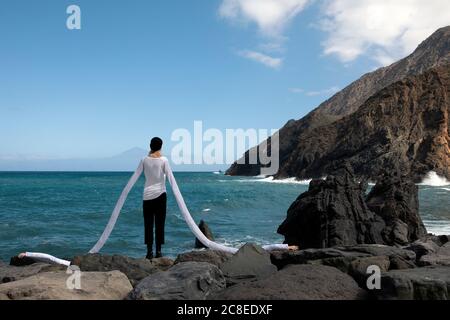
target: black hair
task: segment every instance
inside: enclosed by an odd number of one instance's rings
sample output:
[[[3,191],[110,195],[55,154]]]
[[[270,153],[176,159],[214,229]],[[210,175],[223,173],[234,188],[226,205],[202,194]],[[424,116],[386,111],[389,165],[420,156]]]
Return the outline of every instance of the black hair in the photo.
[[[152,137],[150,144],[150,148],[152,153],[155,152],[160,151],[162,147],[163,143],[162,139],[158,137],[154,137],[153,139]]]

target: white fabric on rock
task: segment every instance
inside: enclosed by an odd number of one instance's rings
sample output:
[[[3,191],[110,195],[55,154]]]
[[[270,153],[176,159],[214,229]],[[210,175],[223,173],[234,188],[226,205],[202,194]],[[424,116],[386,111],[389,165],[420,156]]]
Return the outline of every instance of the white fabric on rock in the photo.
[[[41,253],[25,252],[25,256],[33,259],[40,262],[43,262],[51,264],[59,264],[67,266],[70,266],[71,262],[66,260],[60,259],[56,257],[47,254]]]

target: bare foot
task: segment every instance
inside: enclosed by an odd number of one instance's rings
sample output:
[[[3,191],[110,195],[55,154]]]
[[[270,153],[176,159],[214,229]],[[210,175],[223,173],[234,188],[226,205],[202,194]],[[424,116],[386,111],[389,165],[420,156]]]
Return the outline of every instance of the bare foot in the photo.
[[[288,249],[292,251],[298,251],[299,249],[299,247],[297,246],[289,246]]]

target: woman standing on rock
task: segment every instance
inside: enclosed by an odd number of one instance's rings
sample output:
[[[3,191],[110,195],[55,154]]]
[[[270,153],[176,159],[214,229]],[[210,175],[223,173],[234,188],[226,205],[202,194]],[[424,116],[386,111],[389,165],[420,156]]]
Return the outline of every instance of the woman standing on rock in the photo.
[[[98,253],[102,248],[108,239],[116,223],[123,205],[130,191],[141,175],[143,171],[145,175],[145,185],[143,195],[143,210],[145,230],[145,242],[147,246],[147,259],[153,259],[154,226],[155,228],[156,258],[162,257],[161,247],[165,243],[164,234],[167,200],[166,188],[165,184],[167,178],[173,190],[174,196],[182,215],[190,229],[201,243],[208,248],[215,250],[231,253],[236,253],[238,249],[214,242],[206,237],[199,228],[190,214],[181,194],[167,158],[161,155],[161,151],[163,142],[160,138],[154,137],[151,141],[149,154],[145,158],[141,160],[138,167],[123,190],[121,195],[101,236],[89,253],[94,254]],[[28,257],[38,261],[44,261],[48,263],[62,264],[68,266],[72,262],[43,253],[24,252],[20,254],[19,259]],[[298,250],[298,246],[290,246],[286,244],[263,245],[263,249],[270,251],[275,250]]]
[[[170,169],[169,163],[167,158],[161,155],[161,151],[163,142],[160,138],[155,137],[151,140],[150,147],[150,153],[143,161],[143,171],[146,178],[143,196],[143,208],[145,231],[145,243],[147,246],[147,252],[146,259],[153,259],[153,230],[155,225],[156,258],[162,256],[161,248],[164,243],[164,233],[167,203],[166,184],[166,177],[169,173]]]

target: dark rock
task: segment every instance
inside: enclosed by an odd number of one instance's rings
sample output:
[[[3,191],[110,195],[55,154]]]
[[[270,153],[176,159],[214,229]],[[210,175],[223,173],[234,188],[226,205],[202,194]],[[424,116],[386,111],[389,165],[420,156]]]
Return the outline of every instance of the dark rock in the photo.
[[[242,281],[249,280],[254,280],[267,277],[277,271],[277,269],[271,262],[270,254],[261,247],[251,243],[247,243],[239,249],[240,250],[219,266],[227,280],[227,285],[230,286]]]
[[[413,261],[409,260],[407,260],[399,256],[391,256],[389,257],[390,263],[390,270],[399,270],[415,268],[416,266]]]
[[[439,266],[437,267],[427,267],[403,270],[390,271],[386,273],[382,274],[381,283],[381,289],[374,292],[379,299],[410,300],[446,300],[450,299],[450,295],[449,291],[450,285],[450,267]]]
[[[344,272],[350,273],[351,268],[350,264],[354,261],[356,256],[363,254],[368,255],[375,258],[380,257],[388,257],[390,262],[390,269],[397,269],[414,268],[416,264],[414,264],[416,257],[414,252],[400,248],[382,245],[372,244],[364,244],[360,245],[345,247],[337,247],[334,249],[353,254],[351,258],[324,259],[321,264],[333,266]]]
[[[359,252],[355,251],[351,251],[339,250],[335,248],[325,248],[323,249],[308,249],[296,251],[275,251],[271,252],[271,260],[273,264],[277,266],[278,269],[281,269],[287,265],[292,264],[305,264],[309,262],[319,260],[323,261],[327,261],[331,264],[324,264],[334,266],[334,261],[338,265],[344,261],[351,261],[358,258],[372,256],[368,253]]]
[[[171,259],[166,257],[162,257],[160,258],[154,258],[150,260],[151,264],[160,270],[165,271],[172,267],[174,263],[175,262]]]
[[[201,220],[198,226],[202,233],[210,240],[214,241],[214,237],[209,227],[204,220]],[[198,249],[202,248],[206,248],[196,237],[195,242],[195,248],[199,248]]]
[[[433,241],[435,243],[440,247],[449,242],[450,240],[450,236],[448,235],[437,235],[429,234],[419,240],[423,241],[421,242],[426,242],[429,240]]]
[[[196,262],[207,262],[217,266],[219,266],[227,260],[232,257],[232,254],[220,251],[212,250],[200,250],[198,251],[194,251],[183,253],[177,256],[176,260],[175,260],[174,264],[191,261]]]
[[[448,255],[431,254],[420,257],[422,258],[416,263],[420,266],[431,266],[435,265],[450,266],[450,256]]]
[[[103,272],[108,271],[118,270],[125,274],[129,279],[133,286],[149,275],[163,270],[167,270],[172,265],[171,261],[166,258],[154,259],[151,261],[147,259],[136,259],[124,256],[116,255],[111,256],[98,254],[89,254],[82,256],[78,256],[73,259],[72,264],[79,266],[81,271],[99,271]]]
[[[417,255],[412,251],[401,248],[383,245],[377,244],[362,244],[362,245],[343,247],[336,247],[336,249],[347,251],[351,251],[369,254],[369,255],[374,256],[385,256],[392,257],[398,256],[406,260],[411,261],[415,261]]]
[[[4,264],[0,265],[0,284],[5,283],[16,281],[35,275],[39,273],[54,271],[62,270],[66,270],[67,267],[59,265],[52,265],[41,263],[33,263],[32,265],[20,266],[22,267],[8,265]]]
[[[288,210],[286,220],[278,227],[278,233],[285,235],[285,243],[292,245],[297,245],[301,248],[323,248],[341,246],[350,246],[360,244],[373,244],[404,245],[422,237],[427,233],[418,211],[418,188],[410,179],[395,173],[385,173],[365,199],[366,183],[357,183],[350,168],[344,164],[344,166],[335,170],[336,175],[330,176],[325,180],[314,180],[310,183],[309,190],[298,197]]]
[[[298,246],[305,249],[310,248],[324,248],[336,246],[343,246],[367,243],[382,243],[381,231],[384,227],[384,222],[367,208],[364,200],[365,196],[366,184],[356,182],[349,167],[344,167],[333,176],[329,176],[326,180],[314,180],[310,183],[309,190],[298,197],[288,210],[286,219],[279,227],[277,232],[285,236],[285,243]]]
[[[365,295],[363,291],[351,277],[332,267],[317,265],[289,265],[278,272],[273,274],[267,278],[255,281],[243,282],[229,288],[215,295],[212,299],[221,300],[351,300],[362,299]]]
[[[37,263],[37,261],[29,257],[26,257],[20,258],[17,256],[13,256],[15,257],[11,257],[10,261],[10,265],[13,266],[26,266],[31,265],[35,263]]]
[[[175,265],[167,271],[162,272],[148,276],[139,283],[129,295],[127,299],[134,300],[205,300],[213,294],[225,288],[226,284],[224,277],[220,269],[213,265],[205,262],[183,262]]]
[[[348,274],[353,277],[360,287],[366,289],[366,282],[370,274],[367,273],[369,266],[378,266],[382,272],[387,272],[390,267],[390,260],[388,256],[375,256],[373,257],[361,258],[353,260],[350,264]]]
[[[335,267],[344,272],[348,272],[348,268],[351,262],[356,259],[370,257],[386,256],[390,259],[397,259],[399,264],[402,260],[408,265],[414,267],[413,261],[415,261],[416,256],[413,251],[395,247],[373,244],[360,244],[362,245],[317,249],[309,249],[294,251],[273,251],[271,254],[272,263],[280,269],[289,264],[302,264],[316,262],[316,264],[321,264]]]
[[[420,266],[424,266],[439,265],[450,266],[450,243],[448,243],[439,248],[434,252],[424,255],[419,259],[418,264]]]
[[[390,245],[404,245],[417,240],[427,235],[425,227],[419,214],[418,189],[417,185],[410,179],[397,173],[400,171],[393,172],[385,172],[374,187],[372,189],[367,197],[366,203],[369,209],[383,219],[386,225],[382,233],[384,243]]]
[[[426,240],[426,242],[425,242],[418,240],[411,244],[404,248],[415,252],[417,261],[419,261],[422,256],[437,252],[439,250],[439,246],[434,242],[430,240]]]
[[[328,258],[317,260],[311,260],[307,262],[307,264],[316,265],[322,265],[336,268],[337,269],[344,273],[348,274],[350,270],[350,266],[353,261],[357,259],[356,257],[337,257],[335,258]]]

